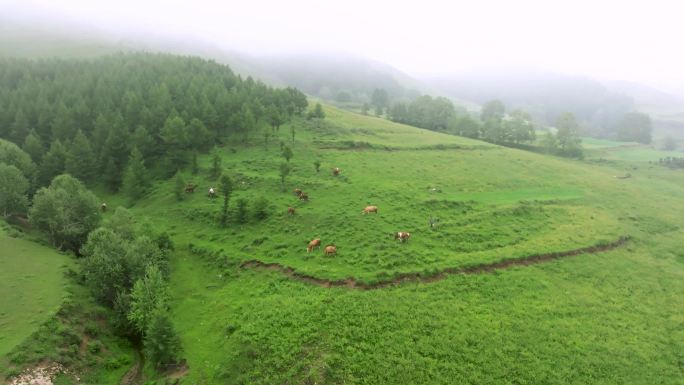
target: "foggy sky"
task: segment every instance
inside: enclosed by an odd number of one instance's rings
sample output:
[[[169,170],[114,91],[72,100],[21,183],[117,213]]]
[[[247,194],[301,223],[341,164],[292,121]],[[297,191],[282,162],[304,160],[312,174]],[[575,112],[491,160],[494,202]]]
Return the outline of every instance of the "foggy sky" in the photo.
[[[92,0],[0,0],[0,11],[4,14],[20,14],[30,18],[48,17],[96,26],[107,31],[195,37],[221,47],[250,52],[313,51],[340,51],[358,54],[392,65],[410,74],[442,74],[475,67],[527,66],[563,72],[585,74],[602,79],[617,79],[641,82],[669,89],[684,87],[684,53],[681,40],[684,35],[684,24],[678,20],[684,12],[684,5],[674,1],[585,0],[559,1],[512,0],[508,1],[457,1],[285,0],[213,1],[135,0],[100,1]]]

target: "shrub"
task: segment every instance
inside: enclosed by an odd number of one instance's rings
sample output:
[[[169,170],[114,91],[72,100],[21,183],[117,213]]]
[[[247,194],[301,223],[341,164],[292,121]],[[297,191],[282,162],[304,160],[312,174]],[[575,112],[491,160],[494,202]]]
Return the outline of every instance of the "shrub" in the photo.
[[[254,203],[254,215],[257,220],[263,220],[269,217],[269,203],[267,199],[263,197],[259,197]]]

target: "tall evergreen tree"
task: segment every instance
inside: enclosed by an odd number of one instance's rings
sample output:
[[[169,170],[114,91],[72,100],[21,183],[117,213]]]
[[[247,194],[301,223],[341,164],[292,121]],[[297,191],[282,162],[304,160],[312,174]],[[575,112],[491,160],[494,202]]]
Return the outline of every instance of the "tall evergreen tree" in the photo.
[[[128,317],[141,334],[145,333],[150,323],[154,311],[158,306],[166,307],[169,296],[167,286],[161,271],[156,265],[152,264],[147,267],[144,276],[136,281],[132,289],[131,294],[130,311]]]
[[[54,117],[51,124],[52,128],[52,137],[66,142],[72,138],[73,138],[76,132],[76,124],[72,116],[72,114],[63,102],[58,105],[58,106]]]
[[[221,224],[224,228],[227,224],[228,216],[228,209],[229,201],[233,188],[233,184],[231,178],[227,175],[223,175],[220,180],[220,185],[221,193],[224,199],[223,204],[221,215]]]
[[[16,113],[14,122],[12,126],[11,138],[15,143],[19,144],[23,143],[28,134],[30,130],[29,125],[30,125],[28,117],[24,112],[23,108],[19,108]]]
[[[138,149],[142,155],[143,159],[150,161],[153,157],[155,153],[156,149],[156,144],[154,139],[145,126],[139,125],[135,130],[131,136],[131,141],[132,145]]]
[[[33,128],[24,141],[22,148],[25,152],[29,154],[35,163],[39,164],[42,159],[44,155],[45,151],[42,141]]]
[[[163,140],[166,147],[166,156],[170,167],[175,170],[181,168],[187,164],[188,160],[188,149],[190,145],[188,134],[184,120],[180,116],[169,117],[166,121],[161,131],[160,135]]]
[[[106,185],[110,190],[114,191],[118,190],[121,185],[123,174],[129,153],[129,135],[123,119],[120,115],[115,115],[106,140],[101,153],[102,157],[100,163],[103,170],[103,179]]]
[[[44,156],[39,168],[38,177],[38,182],[39,186],[46,186],[51,182],[54,177],[63,173],[65,169],[65,165],[67,152],[60,140],[56,140],[51,143],[49,151]]]
[[[90,142],[80,129],[74,138],[66,155],[65,166],[65,171],[80,180],[87,183],[91,182],[95,177],[97,170],[97,165],[95,156],[92,150]]]
[[[148,173],[144,163],[143,157],[140,151],[135,146],[131,152],[125,173],[123,179],[122,190],[133,202],[141,198],[149,184]]]
[[[210,179],[214,180],[218,178],[221,174],[222,170],[222,159],[218,151],[219,150],[214,150],[212,154],[212,159],[211,161],[212,163],[210,171]]]

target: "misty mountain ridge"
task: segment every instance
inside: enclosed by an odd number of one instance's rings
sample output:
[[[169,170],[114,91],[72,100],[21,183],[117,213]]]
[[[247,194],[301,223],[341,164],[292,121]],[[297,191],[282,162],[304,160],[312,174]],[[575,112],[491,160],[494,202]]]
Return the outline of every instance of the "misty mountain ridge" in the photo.
[[[255,54],[233,51],[196,38],[154,35],[137,36],[131,32],[116,34],[83,25],[52,22],[38,26],[25,20],[5,19],[0,25],[0,55],[34,57],[58,56],[71,57],[90,57],[122,51],[149,51],[202,56],[230,66],[238,74],[253,77],[275,86],[295,86],[310,95],[342,105],[357,105],[370,102],[370,96],[375,89],[384,89],[388,94],[391,103],[412,100],[421,95],[446,96],[458,105],[477,111],[480,105],[494,99],[501,99],[510,110],[517,108],[526,109],[539,123],[551,125],[559,114],[570,110],[585,124],[603,127],[614,123],[622,113],[637,110],[652,114],[656,123],[664,121],[677,127],[679,119],[684,119],[684,103],[680,98],[646,85],[624,81],[599,81],[586,76],[566,74],[532,68],[483,68],[460,71],[450,74],[414,77],[387,64],[352,54],[332,51],[324,52],[268,53]]]

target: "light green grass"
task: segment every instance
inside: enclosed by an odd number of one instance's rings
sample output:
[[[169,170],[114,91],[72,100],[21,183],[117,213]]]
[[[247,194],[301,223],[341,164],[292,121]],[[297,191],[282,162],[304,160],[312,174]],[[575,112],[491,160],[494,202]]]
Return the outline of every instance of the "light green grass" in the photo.
[[[586,151],[587,159],[600,159],[616,161],[641,163],[646,162],[654,162],[666,157],[679,157],[683,156],[683,152],[671,151],[665,151],[657,149],[654,145],[648,145],[630,142],[621,142],[592,138],[582,138],[582,144]]]
[[[617,147],[634,146],[639,146],[639,144],[635,142],[626,142],[616,141],[605,139],[596,138],[588,137],[582,137],[582,146],[586,149],[609,148]]]
[[[10,237],[2,226],[0,227],[0,356],[5,355],[30,335],[45,321],[57,311],[65,295],[64,280],[63,274],[70,261],[68,256],[58,253],[54,249],[23,239]]]
[[[393,122],[382,118],[371,116],[366,116],[356,113],[343,110],[326,104],[324,110],[328,121],[334,122],[335,131],[327,133],[314,131],[313,140],[326,141],[339,141],[348,140],[364,142],[383,146],[403,148],[415,148],[439,145],[448,146],[460,146],[466,148],[492,148],[490,144],[466,138],[441,134],[435,132]]]

